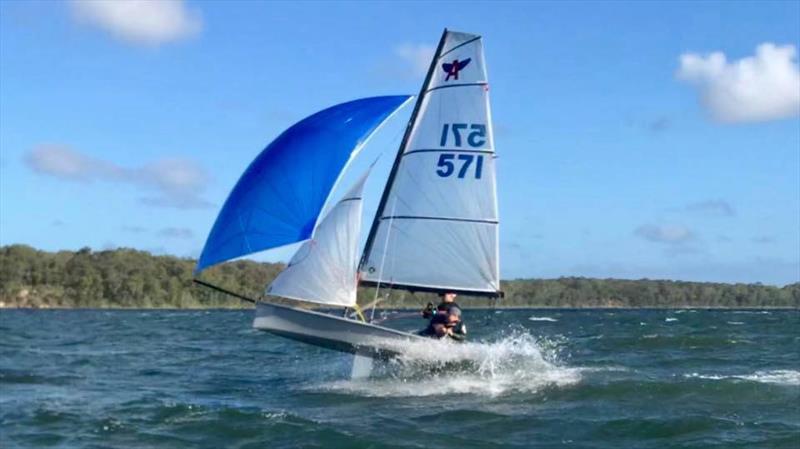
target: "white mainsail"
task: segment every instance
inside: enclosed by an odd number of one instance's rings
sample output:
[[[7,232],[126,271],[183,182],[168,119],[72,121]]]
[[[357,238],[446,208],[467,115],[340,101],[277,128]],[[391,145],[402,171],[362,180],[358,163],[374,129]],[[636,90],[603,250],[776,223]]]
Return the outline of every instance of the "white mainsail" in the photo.
[[[267,289],[268,294],[287,298],[324,304],[349,307],[356,304],[358,249],[362,212],[362,192],[368,173],[366,173],[330,211],[319,224],[311,239],[305,241],[295,254],[284,271],[280,273]]]
[[[477,294],[497,295],[499,291],[498,234],[498,215],[496,195],[495,158],[487,79],[481,37],[476,35],[446,31],[439,45],[406,135],[371,230],[360,266],[362,281],[368,285],[380,284],[390,287],[435,291],[449,290]]]

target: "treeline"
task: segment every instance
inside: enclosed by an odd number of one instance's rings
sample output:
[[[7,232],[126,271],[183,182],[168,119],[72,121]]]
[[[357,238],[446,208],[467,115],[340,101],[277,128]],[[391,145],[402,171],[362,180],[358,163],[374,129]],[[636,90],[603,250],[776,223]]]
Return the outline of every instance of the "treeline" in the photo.
[[[0,307],[164,308],[250,307],[226,295],[192,284],[195,260],[170,256],[154,256],[147,252],[128,249],[93,251],[87,248],[76,251],[45,252],[23,245],[0,246]],[[545,280],[518,279],[503,282],[505,297],[497,302],[498,307],[722,307],[748,308],[781,307],[800,308],[800,283],[779,287],[756,284],[732,284],[650,280],[629,280],[574,278],[560,278]],[[236,261],[214,267],[203,272],[202,280],[254,298],[261,298],[265,286],[283,268],[282,264]],[[391,292],[381,305],[385,307],[419,307],[436,298],[429,294],[401,292]],[[463,297],[458,300],[465,307],[489,306],[487,299]],[[375,289],[362,289],[358,303],[367,304],[375,298]],[[264,299],[281,302],[279,298],[270,297]],[[386,290],[380,290],[380,296],[384,297]]]
[[[130,249],[95,251],[85,248],[78,251],[45,252],[23,245],[0,246],[0,301],[8,307],[149,308],[193,308],[240,307],[240,301],[192,284],[195,260],[170,256],[154,256],[147,252]],[[264,279],[273,279],[282,268],[280,264],[264,264],[246,261],[223,264],[203,272],[203,279],[231,290],[257,297],[263,290]]]

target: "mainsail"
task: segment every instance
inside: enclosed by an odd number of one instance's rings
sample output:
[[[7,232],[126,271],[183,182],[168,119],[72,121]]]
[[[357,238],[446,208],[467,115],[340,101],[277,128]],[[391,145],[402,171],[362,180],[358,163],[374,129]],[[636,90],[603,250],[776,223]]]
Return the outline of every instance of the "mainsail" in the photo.
[[[358,254],[362,212],[362,190],[367,177],[367,172],[325,216],[317,227],[312,238],[304,242],[295,254],[284,271],[280,273],[267,289],[267,294],[293,299],[325,304],[349,307],[356,304]]]
[[[481,37],[477,35],[445,31],[439,44],[396,159],[372,226],[360,264],[362,284],[423,291],[452,291],[470,294],[496,296],[500,295],[498,252],[498,215],[496,195],[495,158],[487,79]]]
[[[326,200],[346,165],[358,152],[368,138],[381,124],[408,100],[409,96],[382,96],[362,99],[340,104],[319,112],[293,125],[266,147],[250,165],[239,180],[227,199],[210,233],[197,265],[196,274],[209,266],[244,255],[302,241],[310,238]]]

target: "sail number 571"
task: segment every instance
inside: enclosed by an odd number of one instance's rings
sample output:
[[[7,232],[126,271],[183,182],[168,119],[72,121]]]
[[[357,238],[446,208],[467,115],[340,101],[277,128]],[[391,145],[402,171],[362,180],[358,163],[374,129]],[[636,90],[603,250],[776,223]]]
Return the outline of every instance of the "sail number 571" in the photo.
[[[486,125],[482,124],[452,123],[452,124],[445,123],[443,126],[440,141],[440,146],[445,147],[452,138],[454,147],[461,147],[464,139],[461,137],[466,137],[467,144],[472,147],[481,147],[485,145],[486,141]]]
[[[441,177],[449,177],[455,173],[457,177],[462,179],[473,173],[475,179],[481,179],[483,164],[483,155],[443,153],[439,155],[436,173]],[[483,147],[486,142],[486,125],[482,124],[452,123],[443,124],[440,142],[440,147],[446,147],[451,140],[454,147],[462,147],[464,139],[470,147],[477,148]]]
[[[474,173],[474,179],[480,179],[482,174],[483,160],[483,155],[465,154],[441,153],[439,157],[437,165],[437,174],[441,177],[448,177],[456,173],[458,178],[464,179],[468,174]],[[474,169],[470,169],[474,162]]]

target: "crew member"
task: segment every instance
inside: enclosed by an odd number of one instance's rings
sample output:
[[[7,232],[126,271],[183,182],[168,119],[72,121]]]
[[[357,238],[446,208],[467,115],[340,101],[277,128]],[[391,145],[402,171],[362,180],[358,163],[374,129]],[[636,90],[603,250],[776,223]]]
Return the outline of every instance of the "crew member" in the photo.
[[[447,315],[448,318],[445,327],[445,333],[450,338],[457,341],[465,341],[467,333],[466,325],[463,323],[461,309],[457,306],[451,306]]]
[[[461,309],[456,306],[451,306],[449,310],[436,313],[432,316],[429,325],[418,335],[441,339],[448,337],[458,341],[463,341],[466,337],[466,327],[461,319]]]
[[[422,317],[426,319],[431,319],[435,314],[449,311],[450,307],[459,307],[455,300],[457,294],[452,292],[445,292],[439,294],[441,301],[439,305],[434,310],[433,305],[434,304],[429,302],[426,307],[422,312]]]

